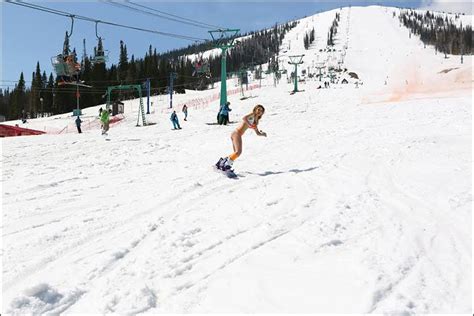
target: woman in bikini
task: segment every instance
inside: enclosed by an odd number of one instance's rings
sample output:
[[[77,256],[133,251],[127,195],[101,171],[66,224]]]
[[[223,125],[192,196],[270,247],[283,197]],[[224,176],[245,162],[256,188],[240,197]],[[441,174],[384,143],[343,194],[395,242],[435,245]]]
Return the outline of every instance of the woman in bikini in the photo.
[[[256,105],[251,113],[244,116],[242,121],[237,128],[231,135],[231,139],[233,144],[233,148],[234,152],[226,158],[220,158],[216,165],[220,169],[224,171],[230,170],[234,161],[241,155],[242,151],[242,136],[248,128],[254,129],[257,135],[266,137],[268,135],[266,133],[258,129],[258,124],[265,111],[264,106],[260,105]]]

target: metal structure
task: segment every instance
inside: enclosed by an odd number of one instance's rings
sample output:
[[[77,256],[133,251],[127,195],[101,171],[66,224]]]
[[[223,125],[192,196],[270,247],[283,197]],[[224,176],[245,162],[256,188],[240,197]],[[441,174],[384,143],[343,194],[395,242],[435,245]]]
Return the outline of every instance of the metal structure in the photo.
[[[109,86],[107,89],[107,97],[106,110],[109,110],[111,105],[111,92],[114,90],[131,90],[135,89],[138,91],[140,100],[139,103],[139,109],[138,113],[137,124],[136,126],[140,126],[139,123],[140,115],[141,113],[142,121],[142,125],[145,126],[147,125],[146,120],[144,107],[142,97],[142,86],[140,85],[120,85],[118,86]]]
[[[169,89],[170,99],[170,104],[169,108],[171,109],[172,108],[174,87],[173,88],[174,81],[177,77],[177,73],[173,72],[170,72],[170,84],[168,88]]]
[[[319,73],[319,81],[322,81],[322,69],[324,69],[326,67],[324,63],[325,62],[321,62],[316,63],[316,64],[315,68],[318,69]]]
[[[70,53],[68,46],[69,40],[73,33],[74,27],[74,17],[70,15],[71,21],[71,27],[70,32],[66,32],[66,38],[64,42],[63,49],[62,53],[52,57],[51,60],[52,66],[56,74],[59,84],[63,84],[72,82],[72,79],[77,79],[74,81],[78,81],[78,76],[81,70],[81,65],[76,61],[76,57],[75,53]],[[76,76],[77,78],[72,78]]]
[[[211,74],[209,62],[207,59],[206,62],[203,58],[202,54],[203,53],[199,54],[198,60],[194,63],[193,68],[194,66],[193,76],[197,77],[197,82],[195,86],[196,90],[203,90],[206,85],[207,84],[208,84],[211,78]]]
[[[221,49],[221,85],[220,102],[220,106],[226,104],[227,100],[227,92],[226,81],[227,77],[226,64],[226,53],[228,49],[234,47],[235,36],[241,29],[217,29],[219,30],[208,31],[212,39],[215,43],[215,48]]]
[[[103,49],[102,37],[98,36],[97,27],[97,26],[99,22],[97,20],[96,23],[95,28],[95,32],[98,42],[97,50],[95,47],[94,50],[94,56],[92,60],[93,63],[96,64],[106,63],[108,60],[108,51]]]
[[[147,80],[144,85],[145,85],[145,86],[147,90],[147,114],[150,114],[150,97],[151,83],[150,78],[147,78]]]
[[[294,88],[293,93],[299,92],[298,91],[298,83],[297,66],[301,64],[303,64],[303,62],[302,60],[304,56],[304,55],[305,54],[301,55],[288,56],[290,60],[288,63],[293,65],[295,66],[294,77]]]

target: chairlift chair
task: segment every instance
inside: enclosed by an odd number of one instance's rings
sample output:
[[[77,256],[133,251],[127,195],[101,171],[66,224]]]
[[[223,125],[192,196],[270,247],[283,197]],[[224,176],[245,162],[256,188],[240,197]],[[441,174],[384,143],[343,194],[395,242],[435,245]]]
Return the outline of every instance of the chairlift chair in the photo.
[[[100,22],[96,21],[95,29],[96,35],[98,42],[97,48],[98,49],[94,48],[94,56],[92,59],[92,63],[95,64],[99,64],[106,63],[108,60],[109,51],[103,49],[102,37],[98,36],[97,28],[97,24]]]
[[[69,53],[64,46],[63,52],[51,58],[52,65],[57,77],[59,85],[63,84],[74,83],[74,82],[78,83],[78,76],[81,70],[81,65],[77,61],[75,53]],[[70,33],[66,32],[67,40],[72,36],[74,24],[74,16],[70,16],[71,18],[71,26]]]
[[[71,83],[77,81],[77,77],[81,70],[81,64],[76,62],[76,56],[73,54],[65,55],[63,54],[59,54],[51,58],[52,65],[58,79],[60,85],[62,84]]]
[[[92,59],[92,63],[95,64],[101,64],[106,63],[109,59],[109,51],[107,50],[96,50],[94,56]]]
[[[199,56],[197,60],[194,64],[194,69],[193,76],[197,74],[199,76],[205,74],[203,75],[207,75],[209,73],[210,73],[209,61],[207,59],[206,62],[203,58],[203,53],[199,53]]]
[[[194,66],[195,70],[195,73],[200,74],[206,74],[210,72],[209,62],[200,61],[196,62]]]

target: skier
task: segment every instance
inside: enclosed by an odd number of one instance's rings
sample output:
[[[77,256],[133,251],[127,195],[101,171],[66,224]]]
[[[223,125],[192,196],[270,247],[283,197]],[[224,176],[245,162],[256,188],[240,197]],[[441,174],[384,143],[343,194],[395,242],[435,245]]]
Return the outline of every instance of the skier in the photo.
[[[232,166],[234,161],[241,155],[242,151],[242,136],[248,128],[254,129],[257,135],[266,137],[268,135],[266,133],[258,129],[258,124],[265,111],[264,106],[260,105],[256,105],[251,113],[244,116],[242,121],[237,128],[231,135],[234,152],[226,158],[220,158],[216,165],[217,168],[224,171],[229,172],[233,174]]]
[[[109,124],[110,118],[109,116],[111,111],[110,109],[108,110],[103,110],[101,114],[101,118],[100,118],[102,126],[102,135],[107,135],[107,131],[109,130]]]
[[[82,133],[81,126],[82,121],[79,116],[80,115],[78,115],[75,121],[78,132],[78,133]]]
[[[182,110],[183,114],[184,112],[185,118],[184,116],[184,121],[187,121],[188,109],[186,104],[184,104]]]
[[[177,117],[176,111],[172,111],[174,112],[171,115],[170,120],[172,121],[174,128],[174,130],[178,129],[182,129],[181,128],[179,124],[178,115]]]
[[[22,122],[24,125],[27,121],[27,114],[25,110],[23,108],[22,113]]]
[[[229,107],[230,103],[231,102],[226,102],[225,104],[221,106],[218,116],[218,124],[221,125],[227,125],[227,124],[229,121],[229,112],[232,111]]]

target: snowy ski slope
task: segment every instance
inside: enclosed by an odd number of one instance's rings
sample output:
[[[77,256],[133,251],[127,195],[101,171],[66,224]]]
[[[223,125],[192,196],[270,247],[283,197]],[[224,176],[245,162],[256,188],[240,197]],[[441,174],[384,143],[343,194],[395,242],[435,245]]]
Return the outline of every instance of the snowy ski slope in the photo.
[[[260,102],[267,109],[259,127],[269,134],[266,139],[247,131],[243,138],[243,153],[234,166],[239,178],[233,181],[214,171],[212,167],[219,157],[232,153],[230,134],[237,125],[222,126],[205,124],[215,122],[218,100],[190,108],[187,122],[179,111],[182,130],[172,131],[167,98],[154,97],[152,112],[147,118],[156,125],[136,128],[138,100],[126,102],[124,122],[111,127],[108,142],[96,128],[81,133],[2,138],[2,270],[3,312],[10,314],[71,313],[111,313],[126,314],[171,312],[310,313],[471,313],[472,229],[472,56],[466,56],[462,65],[458,56],[435,55],[433,48],[425,47],[392,17],[393,7],[351,7],[303,18],[285,39],[292,49],[283,55],[305,53],[303,69],[313,70],[313,62],[327,61],[330,53],[318,51],[325,48],[327,33],[336,12],[342,13],[334,55],[336,59],[346,50],[343,67],[358,74],[363,86],[332,84],[330,89],[316,89],[321,83],[315,79],[300,83],[301,92],[290,95],[293,85],[283,80],[274,88],[272,77],[262,81],[263,88],[245,92],[250,98],[241,101],[239,93],[231,95],[231,121],[237,121]],[[28,126],[62,128],[75,120],[67,115],[29,121]],[[219,90],[218,84],[214,90],[175,95],[175,104],[212,96]],[[315,27],[317,41],[306,52],[303,47],[304,32]],[[93,121],[99,106],[83,111]],[[234,81],[229,80],[228,89],[236,89]]]

